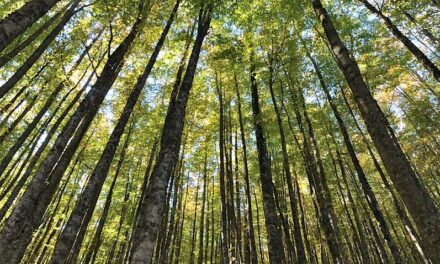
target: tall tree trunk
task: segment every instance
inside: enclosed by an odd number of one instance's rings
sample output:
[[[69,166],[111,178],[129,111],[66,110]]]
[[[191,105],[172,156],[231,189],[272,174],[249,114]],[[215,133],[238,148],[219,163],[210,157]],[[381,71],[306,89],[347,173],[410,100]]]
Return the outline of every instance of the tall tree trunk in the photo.
[[[46,60],[42,65],[37,71],[29,80],[25,86],[24,84],[8,103],[3,106],[0,110],[0,116],[3,117],[3,114],[10,109],[10,108],[16,101],[24,92],[30,85],[34,83],[37,79],[42,77],[41,74],[46,68],[49,64]],[[8,120],[8,116],[1,121],[0,126],[1,127],[5,121],[6,120]],[[12,111],[9,111],[9,115],[10,115]]]
[[[133,242],[133,258],[132,263],[150,263],[158,229],[164,207],[163,202],[166,196],[166,190],[171,172],[177,161],[179,152],[185,116],[185,112],[197,65],[203,41],[208,31],[211,19],[212,11],[212,6],[210,5],[201,9],[199,13],[198,32],[183,80],[176,98],[172,98],[170,103],[165,121],[161,139],[159,154],[151,176],[151,184],[148,186],[145,199],[145,214],[141,216],[145,221],[145,226],[136,226],[135,229],[141,229],[139,240]]]
[[[64,28],[73,15],[74,15],[83,8],[76,9],[80,1],[81,0],[75,0],[73,3],[65,13],[60,21],[52,30],[46,37],[39,46],[23,64],[16,71],[0,88],[0,99],[16,85],[21,79],[29,70],[40,57],[56,37]]]
[[[380,226],[381,230],[388,245],[392,253],[394,261],[397,263],[403,263],[395,241],[391,234],[387,224],[379,206],[377,199],[371,187],[356,155],[354,147],[352,143],[344,122],[341,117],[333,99],[318,65],[314,58],[307,52],[307,54],[313,65],[321,85],[322,89],[323,89],[330,106],[337,121],[339,129],[341,132],[345,145],[357,174],[363,191],[367,199],[368,204]]]
[[[0,52],[18,36],[22,33],[36,21],[47,13],[59,0],[31,0],[25,4],[20,8],[16,10],[0,21]]]
[[[368,88],[363,79],[356,61],[352,59],[347,49],[340,38],[331,21],[329,16],[319,0],[312,0],[314,11],[321,22],[339,66],[343,73],[351,89],[362,116],[366,124],[368,130],[388,172],[396,188],[409,211],[420,233],[422,240],[422,246],[428,258],[435,262],[440,262],[440,251],[436,249],[440,243],[440,214],[437,209],[433,200],[429,195],[425,188],[419,181],[408,160],[402,150],[392,131],[390,131],[388,122],[377,103],[372,96]]]
[[[219,174],[220,188],[221,210],[221,222],[222,230],[221,237],[222,241],[221,252],[221,257],[222,263],[226,264],[230,262],[229,257],[229,247],[230,243],[229,239],[228,210],[226,193],[225,174],[225,163],[224,158],[225,154],[224,133],[224,114],[223,91],[221,82],[216,72],[216,86],[219,99],[219,156],[220,160],[219,167],[220,165]]]
[[[226,138],[224,142],[223,141],[225,152],[224,150],[225,155],[226,177],[227,181],[226,183],[227,203],[227,207],[229,230],[230,256],[230,260],[232,264],[234,264],[240,261],[237,256],[238,247],[236,237],[237,239],[237,228],[235,212],[234,191],[234,185],[232,171],[232,137],[231,128],[232,126],[230,113],[231,113],[229,105],[230,105],[230,100],[227,105],[228,118],[224,116],[223,122],[225,123],[225,128]]]
[[[434,77],[440,83],[440,70],[421,50],[406,36],[396,27],[389,17],[385,16],[382,11],[378,9],[366,0],[359,0],[364,4],[366,8],[379,17],[391,31],[394,36],[413,54],[416,58]]]
[[[53,16],[49,19],[25,40],[15,47],[10,51],[6,54],[0,57],[0,68],[2,67],[10,61],[30,44],[35,40],[48,28],[61,16],[66,9],[67,9],[68,5],[66,5],[63,9],[58,12]]]
[[[241,109],[241,103],[240,90],[238,86],[237,76],[235,73],[234,75],[235,91],[237,95],[237,100],[238,120],[240,124],[240,128],[241,142],[243,150],[244,175],[247,206],[248,229],[247,231],[249,236],[250,248],[250,253],[249,251],[250,259],[252,264],[257,264],[258,262],[257,245],[255,241],[254,221],[252,211],[252,204],[251,189],[249,181],[249,167],[247,159],[247,149],[245,132],[244,130],[243,117]]]
[[[141,194],[134,213],[132,228],[132,230],[134,226],[138,225],[142,219],[140,219],[141,211],[141,206],[144,200],[146,195],[146,191],[149,181],[149,179],[156,155],[158,142],[157,137],[154,141],[150,154],[150,155],[144,175],[143,182],[141,188]],[[126,255],[125,253],[124,264],[130,257],[133,239],[138,236],[137,232],[134,229],[129,239],[127,248],[128,248]],[[110,261],[112,261],[112,258],[109,258]]]
[[[257,230],[258,244],[260,256],[261,263],[265,263],[264,261],[265,259],[262,245],[262,241],[260,223],[260,211],[259,209],[257,197],[255,188],[253,188],[253,195],[255,200],[256,210],[256,216]]]
[[[297,91],[289,74],[286,71],[285,74],[289,81],[291,88],[292,102],[299,129],[303,139],[303,143],[302,152],[304,165],[310,184],[312,193],[314,193],[319,210],[317,214],[321,226],[322,226],[334,263],[340,263],[344,261],[344,251],[342,243],[340,240],[335,220],[331,220],[334,216],[333,207],[328,190],[323,168],[318,168],[320,165],[318,150],[316,156],[313,154],[314,134],[313,128],[307,116],[307,111],[302,96],[302,91]],[[308,128],[308,134],[306,134],[306,130],[304,126],[304,122],[300,111],[299,104],[301,104],[303,108],[304,118]],[[315,146],[317,148],[316,143]]]
[[[101,75],[62,130],[54,144],[37,171],[28,187],[12,213],[7,220],[0,233],[0,250],[3,254],[0,258],[0,262],[18,263],[24,254],[27,245],[32,237],[32,233],[39,225],[53,193],[53,187],[49,192],[48,188],[58,184],[57,182],[47,182],[47,178],[60,157],[63,156],[65,160],[69,161],[75,151],[92,120],[110,88],[114,82],[123,64],[123,59],[131,44],[137,35],[142,21],[142,16],[139,16],[129,34],[119,46],[109,57]],[[78,139],[72,141],[62,155],[63,151],[85,114],[86,116],[77,134]],[[64,162],[64,169],[69,162]],[[61,177],[63,173],[60,173],[56,176]],[[61,166],[60,161],[57,166]]]
[[[207,154],[205,153],[204,163],[203,174],[203,179],[202,200],[202,204],[200,221],[199,238],[198,261],[197,259],[197,264],[201,264],[203,263],[205,258],[204,253],[204,243],[203,245],[204,239],[204,234],[206,231],[204,230],[205,218],[205,214],[207,190],[206,188],[207,186],[207,178],[208,174],[207,167]]]
[[[234,169],[235,181],[235,194],[236,216],[237,238],[237,258],[240,264],[243,260],[243,241],[242,237],[243,233],[243,228],[241,214],[241,188],[239,179],[239,169],[238,146],[238,134],[237,130],[235,130],[235,134],[234,155],[234,159],[235,165]],[[232,146],[232,141],[231,144]]]
[[[98,200],[100,191],[103,185],[111,165],[122,135],[129,120],[132,112],[145,85],[147,79],[153,67],[171,26],[172,22],[180,4],[180,0],[178,0],[170,16],[159,40],[142,75],[139,77],[134,89],[130,94],[126,104],[116,126],[115,127],[100,158],[84,191],[79,199],[78,203],[59,238],[54,250],[54,255],[52,259],[53,263],[59,263],[68,256],[70,250],[74,243],[81,243],[83,238],[77,238],[78,229],[83,225],[87,226],[90,219],[86,220],[84,217],[88,209],[93,211]],[[72,257],[76,260],[76,255]]]
[[[436,37],[427,29],[420,25],[422,33],[434,44],[436,44],[439,48],[440,46],[440,39]],[[419,24],[415,18],[408,12],[404,11],[403,13],[408,20],[415,25],[418,26]]]
[[[197,222],[197,215],[199,200],[200,179],[200,177],[198,177],[197,182],[195,198],[194,203],[195,204],[193,220],[192,224],[191,237],[190,247],[189,254],[190,255],[189,264],[194,264],[195,258],[195,252],[197,236],[196,224]]]
[[[280,221],[277,214],[276,208],[276,204],[274,196],[274,185],[272,179],[272,174],[270,158],[267,150],[266,141],[263,131],[261,116],[261,111],[259,103],[259,97],[256,76],[254,63],[251,58],[251,67],[250,72],[252,95],[252,105],[255,131],[256,135],[258,155],[261,185],[263,196],[263,205],[268,238],[269,256],[270,263],[275,264],[279,264],[286,263],[282,238]]]
[[[98,252],[102,242],[102,232],[107,219],[110,206],[112,202],[114,189],[116,185],[117,180],[121,170],[122,165],[125,159],[126,153],[129,143],[131,132],[133,128],[133,125],[130,127],[125,140],[116,169],[115,175],[110,186],[102,212],[92,241],[84,259],[84,263],[90,263],[90,261],[94,262],[97,252]],[[71,262],[76,259],[77,256],[70,255],[70,260]],[[129,179],[127,179],[127,188],[129,185]],[[81,241],[76,242],[81,244]]]
[[[37,163],[43,152],[58,128],[61,124],[65,117],[73,107],[80,98],[81,95],[91,80],[91,78],[89,78],[83,87],[72,100],[48,132],[44,140],[33,155],[32,159],[30,160],[28,165],[23,175],[17,183],[6,201],[0,210],[0,220],[17,198],[18,195],[24,186],[30,175],[33,169]],[[57,107],[50,118],[46,121],[48,125],[52,119],[53,119],[65,100],[66,100],[68,96],[76,87],[73,87],[60,101]]]
[[[39,111],[32,121],[15,141],[14,145],[8,149],[7,154],[3,158],[0,163],[0,175],[4,171],[16,152],[22,145],[27,138],[35,128],[41,119],[46,113],[49,108],[55,100],[60,92],[65,86],[65,81],[59,83],[52,93],[49,96],[47,100],[43,106]],[[80,55],[67,75],[67,79],[71,78],[70,77],[83,60],[95,41],[92,41]]]
[[[285,173],[288,190],[288,192],[293,220],[294,237],[296,250],[296,263],[306,263],[307,261],[305,254],[302,238],[298,215],[297,202],[295,197],[295,193],[292,182],[292,177],[291,173],[286,141],[280,110],[274,93],[273,84],[274,84],[273,75],[274,71],[273,66],[273,59],[271,56],[269,59],[269,88],[274,109],[276,115],[282,150],[283,160],[283,169]]]

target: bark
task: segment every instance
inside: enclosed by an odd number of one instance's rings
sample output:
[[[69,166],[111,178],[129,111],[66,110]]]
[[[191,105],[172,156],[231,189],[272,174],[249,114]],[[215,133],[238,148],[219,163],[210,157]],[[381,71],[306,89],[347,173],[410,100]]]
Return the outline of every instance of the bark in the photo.
[[[20,8],[16,10],[0,21],[0,53],[7,46],[18,36],[22,33],[36,21],[47,13],[59,0],[31,0],[25,4]]]
[[[57,173],[55,178],[59,178],[73,155],[83,136],[97,112],[99,107],[116,78],[123,64],[123,59],[131,44],[137,35],[143,18],[139,16],[129,34],[118,47],[109,57],[102,73],[87,95],[82,101],[77,109],[67,122],[62,131],[58,136],[54,144],[37,171],[28,187],[13,212],[7,220],[0,233],[0,250],[3,254],[0,259],[0,262],[18,263],[22,257],[34,231],[39,226],[42,217],[50,201],[54,187],[48,185],[57,185],[57,182],[47,182],[47,178],[60,157],[64,158],[64,162],[58,162],[57,168],[52,171]],[[71,141],[66,149],[66,146],[83,117],[84,117],[77,134],[77,139]],[[51,188],[50,193],[47,188]]]
[[[8,164],[12,159],[17,150],[19,149],[27,138],[35,128],[42,118],[46,113],[61,91],[65,86],[65,81],[59,83],[52,93],[51,93],[43,106],[39,111],[32,121],[15,141],[14,145],[8,149],[7,154],[3,158],[0,163],[0,174],[5,170]],[[87,54],[92,46],[94,42],[94,40],[91,45],[87,46],[85,50],[81,54],[67,75],[67,78],[69,78],[80,64]]]
[[[421,27],[421,30],[422,32],[432,43],[437,45],[440,46],[440,39],[436,37],[427,29],[423,27]],[[412,23],[417,26],[419,24],[415,18],[408,12],[403,12],[403,13],[408,20]]]
[[[198,32],[183,80],[176,99],[173,98],[169,105],[162,134],[159,154],[151,176],[151,183],[147,188],[145,200],[145,214],[141,216],[145,221],[145,225],[134,227],[141,230],[139,240],[133,242],[133,259],[132,263],[150,263],[157,234],[164,206],[163,202],[166,196],[166,191],[171,172],[177,161],[178,157],[185,116],[186,107],[193,81],[203,41],[208,31],[211,19],[212,7],[210,4],[208,7],[201,9],[199,13]]]
[[[41,67],[38,70],[30,79],[27,84],[22,86],[19,90],[14,96],[5,106],[1,108],[0,113],[1,117],[7,110],[11,109],[10,108],[16,101],[32,83],[40,77],[41,77],[41,74],[49,64],[46,60]],[[2,123],[9,118],[7,117],[1,122],[0,127],[4,124]],[[8,115],[9,115],[14,111],[10,111]]]
[[[130,94],[126,104],[118,121],[94,170],[91,177],[74,210],[58,240],[54,250],[54,254],[52,260],[53,263],[61,263],[63,259],[66,259],[69,254],[70,250],[74,243],[81,243],[83,238],[77,238],[78,229],[83,225],[87,226],[90,219],[86,220],[84,217],[88,210],[94,210],[96,204],[101,190],[106,178],[121,138],[127,124],[140,95],[145,85],[147,79],[154,65],[158,55],[162,47],[178,9],[180,1],[177,1],[157,44],[144,70],[143,74],[139,77],[135,87]],[[76,260],[76,255],[72,257]]]
[[[19,115],[6,129],[0,136],[0,144],[4,142],[4,141],[14,130],[17,126],[23,119],[27,114],[33,107],[37,101],[38,97],[39,99],[40,94],[37,93],[37,94],[30,98],[29,102],[28,103],[25,108]]]
[[[406,36],[396,27],[389,17],[385,16],[382,11],[376,8],[376,7],[366,0],[359,0],[364,4],[366,8],[376,15],[381,19],[396,38],[408,49],[425,68],[431,73],[438,82],[440,82],[440,70],[421,50]]]
[[[367,202],[372,212],[379,224],[385,239],[392,253],[394,261],[397,263],[403,263],[395,241],[391,234],[388,226],[382,213],[375,195],[370,185],[357,157],[354,147],[352,143],[345,124],[340,115],[336,105],[330,93],[326,83],[318,65],[314,58],[308,53],[306,54],[312,62],[322,88],[323,89],[330,106],[337,121],[339,129],[341,132],[345,145],[355,169],[363,191],[367,199]]]
[[[340,263],[344,261],[344,255],[342,243],[339,239],[339,236],[335,220],[331,220],[334,216],[333,207],[330,195],[327,190],[328,189],[325,177],[324,170],[320,164],[320,156],[317,149],[316,154],[317,152],[316,158],[313,153],[312,142],[314,145],[314,132],[307,114],[302,96],[302,91],[298,92],[293,85],[293,81],[288,73],[286,71],[285,73],[289,80],[292,89],[291,93],[293,106],[299,129],[303,139],[302,155],[306,172],[311,188],[311,193],[315,195],[316,202],[318,203],[319,211],[317,214],[327,240],[328,247],[335,263]],[[298,103],[302,104],[305,122],[302,117]],[[308,127],[308,134],[306,134],[306,130],[304,126],[304,121]],[[296,97],[299,93],[300,98]],[[316,143],[315,146],[317,148]]]
[[[81,0],[75,0],[73,3],[65,13],[60,21],[52,30],[41,43],[39,46],[23,64],[16,71],[0,88],[0,99],[14,87],[29,70],[40,57],[56,37],[64,28],[68,22],[78,11],[82,10],[82,8],[76,9],[80,1]]]
[[[305,254],[304,248],[299,221],[298,214],[297,202],[295,197],[295,193],[292,182],[292,178],[289,159],[287,151],[287,145],[280,110],[274,93],[273,84],[274,84],[273,75],[274,71],[273,66],[273,59],[271,56],[269,59],[269,88],[271,96],[272,102],[276,116],[282,150],[283,160],[283,170],[285,174],[288,190],[288,192],[293,220],[294,237],[296,250],[296,263],[306,263],[307,261]]]
[[[88,251],[84,260],[84,263],[90,263],[90,261],[94,262],[97,252],[98,252],[102,242],[102,232],[107,219],[110,206],[112,202],[114,189],[116,185],[117,180],[121,170],[122,165],[125,159],[127,149],[129,145],[130,136],[134,125],[134,120],[130,127],[121,152],[119,161],[118,162],[116,172],[112,182],[110,186],[101,216],[98,223],[98,226],[90,246],[90,250]],[[70,255],[71,261],[77,257]],[[81,244],[81,240],[74,242]],[[127,179],[127,184],[129,184],[129,179]],[[59,237],[62,238],[62,235]],[[87,210],[91,210],[90,208]]]
[[[205,216],[206,201],[207,173],[208,175],[207,166],[207,154],[205,153],[204,165],[203,176],[202,198],[202,204],[200,221],[199,240],[198,258],[197,262],[198,264],[202,264],[205,258],[203,249],[204,245],[203,243],[204,241],[204,235],[205,231],[204,228],[205,220],[204,222]]]
[[[26,48],[35,40],[48,28],[60,17],[67,8],[67,6],[66,6],[45,22],[31,35],[13,49],[6,54],[0,57],[0,68],[4,66],[6,64],[16,56],[23,50]]]
[[[258,155],[261,185],[263,196],[263,204],[266,228],[268,237],[269,258],[270,263],[277,264],[286,263],[281,231],[281,225],[276,210],[276,204],[274,196],[274,185],[272,179],[272,174],[270,158],[267,149],[266,140],[263,131],[263,126],[261,118],[261,111],[259,103],[259,97],[256,76],[254,63],[251,61],[251,68],[250,72],[252,96],[252,104],[254,123],[254,127],[256,135]]]
[[[220,171],[219,175],[220,187],[221,211],[221,218],[222,232],[221,236],[222,240],[221,255],[222,259],[222,263],[229,263],[229,247],[230,243],[229,240],[228,215],[228,210],[226,193],[225,174],[225,167],[224,154],[225,150],[224,137],[224,112],[223,95],[223,91],[222,86],[216,72],[216,81],[217,91],[219,99],[219,145]]]
[[[331,21],[329,16],[319,0],[313,0],[312,3],[316,14],[323,26],[333,52],[340,68],[343,72],[344,76],[348,83],[369,132],[385,166],[395,186],[417,226],[419,232],[422,239],[422,246],[428,258],[435,262],[440,262],[440,251],[436,249],[440,243],[440,214],[437,209],[433,200],[418,179],[410,164],[393,133],[389,128],[389,124],[379,106],[372,96],[368,88],[363,79],[356,61],[352,59],[347,49],[340,38]]]

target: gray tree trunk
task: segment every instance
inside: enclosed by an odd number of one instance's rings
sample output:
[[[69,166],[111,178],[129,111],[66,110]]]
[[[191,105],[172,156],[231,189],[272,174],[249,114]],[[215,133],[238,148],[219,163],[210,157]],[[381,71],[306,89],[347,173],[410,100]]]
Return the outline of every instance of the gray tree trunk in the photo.
[[[25,4],[20,8],[16,10],[0,21],[0,52],[18,36],[22,33],[36,21],[47,13],[59,0],[31,0]]]
[[[146,193],[144,214],[140,216],[144,219],[144,225],[134,227],[141,230],[139,240],[133,242],[133,256],[132,263],[150,263],[152,258],[153,250],[161,220],[164,207],[164,201],[166,198],[166,191],[171,172],[177,161],[179,152],[187,102],[192,85],[203,41],[208,31],[210,24],[212,12],[212,5],[201,9],[199,14],[198,31],[185,74],[176,99],[172,98],[169,107],[165,121],[161,139],[159,154],[151,176],[151,184],[148,185]]]
[[[312,0],[313,7],[318,18],[322,24],[334,55],[354,96],[355,101],[367,126],[367,129],[392,180],[396,188],[409,211],[416,225],[422,239],[422,246],[428,258],[435,263],[440,262],[440,250],[437,248],[440,243],[440,215],[433,200],[429,195],[425,187],[421,184],[410,163],[403,152],[396,138],[390,128],[387,120],[376,101],[375,101],[362,77],[357,61],[353,60],[344,44],[338,34],[327,12],[323,7],[319,0]]]

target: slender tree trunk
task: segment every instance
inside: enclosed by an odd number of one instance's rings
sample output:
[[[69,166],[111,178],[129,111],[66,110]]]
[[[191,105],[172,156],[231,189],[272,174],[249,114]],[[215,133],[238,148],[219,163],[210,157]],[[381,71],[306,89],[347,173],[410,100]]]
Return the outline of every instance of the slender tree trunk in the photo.
[[[144,175],[143,182],[141,188],[141,193],[138,204],[137,205],[134,214],[132,230],[134,226],[138,225],[142,219],[140,219],[141,211],[141,206],[145,198],[146,194],[146,190],[148,185],[152,167],[156,156],[158,142],[157,138],[156,138],[153,144],[150,155]],[[138,235],[137,230],[133,230],[133,231],[128,242],[128,248],[127,253],[125,256],[124,264],[130,257],[131,253],[132,243]],[[112,260],[111,258],[110,261]]]
[[[101,216],[94,236],[90,246],[90,250],[87,253],[84,262],[89,263],[91,259],[93,263],[95,258],[95,257],[101,245],[102,241],[102,232],[107,219],[108,213],[112,202],[114,189],[123,163],[125,159],[126,153],[129,145],[130,139],[131,134],[134,126],[135,121],[132,121],[132,125],[129,128],[120,156],[114,178],[110,186]],[[71,262],[78,257],[70,255]],[[75,242],[81,244],[82,240],[77,238]],[[62,239],[62,232],[61,235],[59,239]],[[87,209],[91,211],[91,208]],[[129,182],[129,180],[126,181]]]
[[[421,27],[421,30],[424,35],[434,44],[436,44],[439,48],[440,46],[440,39],[436,37],[427,29],[423,27]],[[408,12],[403,12],[403,13],[408,20],[415,25],[418,26],[419,24],[415,18]]]
[[[75,0],[73,3],[65,13],[60,21],[52,30],[46,37],[39,46],[25,62],[16,71],[0,88],[0,99],[16,85],[21,79],[29,70],[40,57],[56,37],[63,29],[71,18],[75,14],[83,8],[77,9],[76,8],[81,0]]]
[[[276,210],[276,204],[274,196],[274,185],[272,179],[272,175],[270,158],[267,150],[266,141],[263,131],[261,116],[261,111],[259,103],[259,99],[257,83],[254,63],[251,58],[251,68],[250,72],[251,76],[252,104],[255,131],[256,135],[257,145],[259,164],[261,185],[263,196],[263,205],[268,238],[269,256],[270,263],[275,264],[279,264],[286,263],[281,231],[281,225]]]
[[[197,263],[200,264],[204,263],[205,256],[204,255],[204,243],[203,245],[204,239],[204,235],[205,231],[204,228],[205,220],[205,216],[207,189],[207,178],[208,174],[207,167],[207,154],[205,152],[204,164],[203,175],[203,179],[202,200],[202,204],[200,221],[199,238],[198,260]]]
[[[35,40],[48,28],[60,17],[67,8],[67,4],[65,7],[49,19],[25,40],[15,47],[10,51],[6,54],[0,57],[0,68],[4,66],[6,64],[16,56],[23,50],[27,47]]]
[[[235,194],[236,216],[237,238],[237,258],[239,263],[242,263],[243,259],[243,238],[242,240],[243,228],[241,214],[241,189],[239,179],[239,172],[238,145],[238,133],[236,129],[235,131],[234,157],[236,159],[234,160],[235,164],[234,170],[235,180]],[[232,146],[232,141],[231,144]]]
[[[171,172],[177,161],[178,157],[185,116],[186,107],[193,81],[203,41],[208,31],[211,19],[212,11],[212,6],[210,5],[206,8],[202,8],[199,13],[198,32],[183,80],[179,90],[178,96],[170,102],[162,134],[159,154],[151,176],[151,183],[147,188],[145,200],[145,214],[141,216],[145,219],[145,226],[136,226],[135,229],[141,229],[139,240],[133,242],[133,258],[132,263],[150,263],[161,217],[163,210],[163,202],[166,196],[166,190]]]
[[[59,83],[53,92],[51,93],[46,102],[33,119],[31,123],[27,126],[25,130],[18,138],[15,142],[13,146],[9,148],[7,154],[3,158],[0,163],[0,175],[4,171],[16,152],[22,145],[27,138],[35,128],[43,116],[45,115],[49,108],[55,100],[58,95],[65,86],[64,80],[63,82]],[[93,40],[92,44],[88,45],[84,51],[81,54],[67,75],[67,78],[69,78],[80,64],[87,54],[92,46],[94,42]]]
[[[264,260],[265,260],[264,255],[262,244],[261,232],[260,223],[260,211],[259,209],[257,197],[255,188],[253,188],[253,195],[255,200],[256,210],[256,214],[257,230],[258,244],[260,256],[261,263],[265,263]]]
[[[110,137],[98,163],[95,168],[84,192],[82,193],[78,203],[61,234],[55,247],[52,263],[61,263],[68,255],[74,243],[81,243],[83,238],[77,238],[78,229],[83,225],[87,226],[88,221],[83,217],[89,209],[93,211],[99,197],[100,191],[103,185],[109,170],[121,138],[127,124],[148,77],[152,69],[170,28],[178,7],[181,1],[177,1],[165,28],[145,69],[143,74],[139,78],[125,105],[122,113]],[[77,256],[72,256],[74,260]]]
[[[311,191],[314,195],[319,208],[317,215],[321,226],[322,226],[334,263],[342,263],[344,260],[344,251],[342,243],[339,239],[339,233],[336,225],[336,221],[332,221],[332,217],[334,217],[333,207],[328,190],[323,168],[318,171],[318,166],[321,167],[319,159],[320,159],[318,151],[316,157],[313,154],[312,149],[312,143],[314,143],[314,132],[310,122],[307,116],[307,111],[302,96],[302,91],[297,91],[294,86],[289,74],[285,72],[286,76],[289,80],[292,89],[291,93],[293,106],[299,129],[303,139],[302,155],[307,176],[311,187]],[[308,134],[306,134],[306,130],[304,126],[302,116],[300,112],[299,103],[302,105],[305,121],[308,126]],[[316,143],[315,146],[317,148]]]
[[[440,82],[440,70],[421,50],[406,36],[396,27],[389,17],[385,16],[382,11],[376,8],[376,7],[366,0],[360,0],[365,6],[365,7],[380,18],[390,30],[392,33],[419,61],[434,77],[438,81]]]
[[[35,105],[40,96],[40,95],[38,92],[36,95],[31,98],[30,99],[25,108],[19,115],[10,125],[0,136],[0,144],[3,143],[6,138],[11,135],[11,134],[18,125],[26,116],[29,112]]]
[[[238,247],[236,237],[237,239],[237,229],[235,212],[234,195],[234,185],[232,173],[232,139],[231,126],[230,119],[231,121],[229,103],[225,105],[227,106],[228,117],[222,116],[224,117],[223,121],[225,124],[225,128],[226,138],[223,143],[224,147],[226,172],[226,179],[227,209],[229,229],[230,256],[230,262],[233,264],[237,263],[239,261],[237,256]]]
[[[0,116],[3,117],[3,114],[10,109],[10,108],[29,86],[34,83],[37,79],[41,77],[41,73],[45,70],[49,63],[46,60],[43,64],[37,71],[30,79],[27,83],[27,84],[22,86],[19,90],[14,96],[6,105],[1,108],[0,112]],[[1,128],[6,119],[7,121],[9,117],[6,117],[1,121],[0,126]],[[14,111],[9,111],[9,115]]]
[[[226,193],[225,174],[225,167],[224,154],[225,150],[224,137],[224,112],[223,95],[223,91],[221,82],[216,72],[216,81],[217,91],[219,99],[219,113],[220,111],[219,120],[219,152],[220,164],[219,162],[220,170],[219,178],[220,184],[221,213],[221,220],[222,230],[221,239],[222,237],[221,257],[222,263],[225,264],[230,262],[229,257],[229,247],[230,243],[229,240],[228,215],[228,210]]]
[[[298,213],[295,196],[295,192],[293,186],[289,159],[287,151],[287,146],[280,110],[274,93],[273,84],[274,83],[273,76],[274,69],[273,68],[273,60],[274,59],[270,58],[269,75],[269,88],[274,109],[277,119],[278,128],[279,132],[283,158],[283,169],[285,173],[288,190],[288,192],[293,220],[294,237],[296,249],[296,263],[306,263],[307,261],[305,254],[299,222]]]
[[[96,82],[75,112],[64,127],[53,146],[40,166],[28,187],[13,212],[8,219],[0,232],[0,250],[3,254],[0,258],[0,262],[18,263],[22,257],[35,229],[39,226],[42,217],[50,201],[54,187],[49,191],[49,185],[57,185],[57,182],[47,183],[47,179],[50,172],[59,159],[76,128],[86,114],[85,120],[81,123],[80,129],[77,134],[78,139],[72,141],[64,152],[63,156],[66,161],[63,166],[65,168],[76,149],[97,111],[99,107],[116,78],[123,64],[123,58],[129,47],[137,35],[143,17],[139,16],[129,34],[114,52],[110,55],[102,73]],[[56,167],[61,167],[60,161]],[[54,173],[58,169],[54,168]],[[58,170],[65,171],[62,168]]]
[[[47,13],[59,0],[31,0],[25,4],[20,8],[16,10],[5,18],[0,21],[0,53],[7,46],[18,36],[22,33],[36,21]]]
[[[440,243],[440,215],[433,200],[429,195],[425,188],[419,181],[410,164],[393,133],[389,129],[388,122],[380,108],[369,91],[363,79],[357,64],[351,57],[348,51],[339,36],[331,21],[329,16],[319,0],[312,0],[313,7],[317,16],[321,22],[339,66],[343,72],[346,79],[347,80],[368,130],[388,172],[396,188],[409,211],[420,233],[422,240],[422,246],[428,258],[435,262],[440,262],[440,251],[436,249]]]
[[[199,198],[200,178],[198,178],[197,182],[195,199],[194,202],[195,205],[194,212],[192,227],[191,234],[191,238],[189,254],[190,255],[189,264],[194,264],[195,258],[195,253],[197,234],[196,226],[197,220],[197,215],[199,199]]]
[[[252,264],[258,264],[258,256],[256,244],[255,239],[255,235],[253,222],[252,201],[251,193],[250,189],[249,170],[247,156],[247,148],[246,139],[242,114],[241,102],[241,98],[238,83],[236,74],[234,74],[234,80],[237,97],[237,107],[239,120],[241,139],[242,146],[243,152],[244,174],[245,182],[245,188],[247,203],[247,210],[248,229],[250,256],[250,260]]]
[[[403,263],[395,241],[391,234],[384,217],[381,211],[376,197],[369,183],[362,167],[361,166],[356,154],[352,143],[344,122],[341,117],[327,86],[317,63],[311,55],[308,52],[307,55],[312,62],[322,88],[324,92],[338,124],[338,126],[342,134],[344,142],[358,177],[363,191],[367,199],[368,204],[380,226],[381,230],[388,245],[392,253],[394,261],[397,263]]]

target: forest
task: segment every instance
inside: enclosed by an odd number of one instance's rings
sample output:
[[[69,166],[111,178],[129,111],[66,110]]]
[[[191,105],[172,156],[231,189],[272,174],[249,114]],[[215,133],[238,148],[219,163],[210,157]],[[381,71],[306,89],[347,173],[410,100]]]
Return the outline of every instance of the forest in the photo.
[[[389,263],[440,264],[440,0],[18,0],[0,0],[0,264],[36,263],[71,264],[77,263],[196,264],[208,263],[231,264],[304,264]]]

